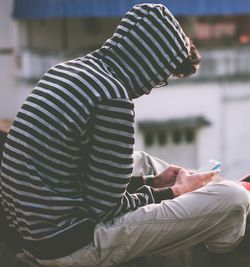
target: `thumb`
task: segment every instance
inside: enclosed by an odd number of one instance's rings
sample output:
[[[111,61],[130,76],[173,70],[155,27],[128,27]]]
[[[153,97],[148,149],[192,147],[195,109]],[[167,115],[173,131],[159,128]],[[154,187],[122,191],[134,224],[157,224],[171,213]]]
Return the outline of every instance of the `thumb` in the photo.
[[[186,169],[183,168],[179,170],[178,175],[182,176],[186,176],[188,173]]]
[[[179,171],[183,168],[178,166],[173,166],[173,171],[174,175],[178,175]]]

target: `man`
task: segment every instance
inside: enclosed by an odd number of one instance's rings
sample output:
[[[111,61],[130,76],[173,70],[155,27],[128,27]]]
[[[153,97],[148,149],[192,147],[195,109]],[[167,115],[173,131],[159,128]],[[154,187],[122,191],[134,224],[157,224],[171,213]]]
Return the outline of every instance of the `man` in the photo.
[[[133,165],[134,129],[134,108],[132,99],[150,93],[151,89],[165,83],[171,74],[180,77],[188,76],[195,72],[200,60],[196,48],[186,36],[179,24],[167,8],[161,5],[143,4],[134,6],[122,20],[113,36],[98,50],[82,58],[78,58],[52,67],[41,79],[22,106],[9,133],[4,150],[1,174],[1,199],[9,225],[15,232],[20,234],[25,251],[34,257],[44,266],[110,266],[149,253],[169,253],[202,242],[211,250],[218,252],[229,250],[240,241],[244,233],[248,199],[245,190],[234,182],[208,183],[217,172],[193,174],[179,167],[165,164],[145,154],[138,154]],[[148,166],[156,173],[156,177],[130,177],[133,170],[134,175],[147,174]]]

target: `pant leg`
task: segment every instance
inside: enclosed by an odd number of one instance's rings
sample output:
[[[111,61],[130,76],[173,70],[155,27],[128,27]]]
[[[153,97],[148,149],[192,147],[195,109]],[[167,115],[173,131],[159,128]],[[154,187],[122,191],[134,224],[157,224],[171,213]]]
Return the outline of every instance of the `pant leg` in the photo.
[[[164,201],[160,204],[153,204],[140,208],[133,212],[126,214],[106,223],[102,223],[97,226],[95,232],[95,242],[77,251],[66,257],[50,261],[39,261],[45,266],[75,267],[94,266],[112,266],[139,256],[147,254],[168,254],[204,242],[211,251],[218,252],[228,251],[233,248],[241,239],[244,234],[245,224],[245,219],[249,200],[245,190],[234,182],[225,181],[220,183],[211,183],[207,186],[194,192],[185,195],[169,201]],[[168,164],[143,152],[136,152],[134,156],[134,166],[133,176],[152,174],[156,174],[164,170]]]
[[[94,237],[94,243],[67,256],[56,260],[59,267],[81,267],[102,266],[100,267],[112,266],[146,254],[165,254],[173,253],[185,248],[191,247],[202,242],[211,250],[215,252],[224,252],[228,251],[236,246],[244,235],[246,218],[249,200],[246,190],[241,186],[235,182],[229,181],[225,181],[218,183],[210,183],[206,186],[193,192],[181,196],[172,200],[163,201],[159,204],[153,204],[142,207],[135,210],[108,222],[98,224],[95,230]],[[42,264],[46,266],[53,266],[43,261]]]
[[[233,182],[222,182],[224,183],[211,184],[201,189],[169,201],[164,201],[160,204],[153,204],[140,208],[134,212],[125,215],[116,219],[113,225],[106,224],[100,225],[97,230],[95,242],[98,246],[108,248],[101,241],[107,230],[107,241],[114,245],[114,241],[118,243],[114,247],[120,247],[122,250],[127,252],[124,256],[124,260],[128,260],[140,256],[147,254],[169,254],[195,245],[204,242],[207,247],[214,252],[226,252],[234,248],[240,241],[244,235],[247,211],[249,201],[247,192],[239,185]],[[109,266],[112,256],[103,259],[101,266]],[[115,235],[114,240],[111,236]]]

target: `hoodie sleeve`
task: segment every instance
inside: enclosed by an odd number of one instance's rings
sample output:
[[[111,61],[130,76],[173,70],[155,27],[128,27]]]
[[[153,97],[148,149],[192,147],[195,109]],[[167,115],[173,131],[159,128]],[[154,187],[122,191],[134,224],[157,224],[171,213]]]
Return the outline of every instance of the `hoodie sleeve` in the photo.
[[[92,121],[92,139],[88,162],[87,175],[85,183],[85,187],[84,196],[87,201],[89,206],[95,213],[100,220],[103,220],[117,216],[123,213],[151,203],[160,202],[159,197],[160,193],[155,189],[149,186],[144,186],[136,193],[130,194],[127,190],[133,168],[134,129],[134,116],[133,103],[128,100],[114,99],[103,102],[96,107],[95,117]]]

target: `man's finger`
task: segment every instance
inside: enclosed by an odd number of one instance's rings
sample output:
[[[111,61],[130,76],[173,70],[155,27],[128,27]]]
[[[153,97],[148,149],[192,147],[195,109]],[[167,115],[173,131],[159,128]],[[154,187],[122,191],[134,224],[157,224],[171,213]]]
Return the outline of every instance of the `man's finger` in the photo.
[[[210,178],[216,175],[220,172],[220,169],[219,169],[212,171],[208,172],[200,173],[199,174],[204,177]]]

